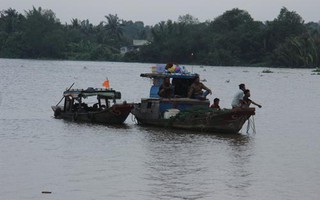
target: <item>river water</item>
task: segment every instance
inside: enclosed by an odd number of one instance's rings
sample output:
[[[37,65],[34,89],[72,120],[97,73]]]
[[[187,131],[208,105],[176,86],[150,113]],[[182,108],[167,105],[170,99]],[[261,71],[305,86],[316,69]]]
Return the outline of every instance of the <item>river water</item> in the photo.
[[[122,92],[122,99],[131,102],[138,102],[141,97],[147,97],[151,85],[150,80],[139,76],[142,72],[150,72],[152,64],[99,62],[53,61],[16,60],[0,59],[0,200],[36,200],[41,199],[74,200],[137,199],[141,200],[160,199],[224,199],[267,200],[274,199],[289,200],[296,199],[315,200],[320,198],[320,105],[320,76],[312,75],[311,69],[271,69],[272,73],[262,73],[266,68],[186,66],[190,71],[199,73],[204,84],[213,90],[213,95],[209,97],[211,101],[216,97],[220,98],[220,107],[230,107],[232,97],[237,90],[239,83],[245,83],[250,90],[252,99],[263,106],[254,117],[256,133],[251,130],[246,134],[246,125],[238,135],[181,131],[137,126],[130,115],[123,126],[108,126],[67,122],[63,120],[54,119],[50,106],[55,104],[61,99],[63,90],[75,82],[74,88],[100,87],[107,76],[111,87]]]

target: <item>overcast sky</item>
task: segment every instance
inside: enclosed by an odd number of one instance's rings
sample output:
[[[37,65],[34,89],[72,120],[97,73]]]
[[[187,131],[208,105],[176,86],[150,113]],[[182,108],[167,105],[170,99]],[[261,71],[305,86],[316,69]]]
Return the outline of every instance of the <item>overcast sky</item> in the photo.
[[[199,19],[200,23],[208,20],[212,20],[216,17],[233,8],[237,8],[248,11],[255,20],[262,21],[272,20],[277,17],[282,7],[286,7],[289,11],[295,11],[307,22],[311,21],[316,22],[320,22],[320,0],[192,0],[106,0],[0,0],[0,10],[4,10],[12,8],[23,14],[25,10],[30,10],[33,6],[37,8],[50,9],[56,14],[56,16],[61,22],[70,24],[72,18],[76,18],[83,20],[87,19],[96,26],[101,21],[105,20],[105,15],[112,14],[117,14],[120,19],[136,21],[142,21],[147,25],[154,25],[162,21],[171,20],[176,21],[181,15],[189,14]]]

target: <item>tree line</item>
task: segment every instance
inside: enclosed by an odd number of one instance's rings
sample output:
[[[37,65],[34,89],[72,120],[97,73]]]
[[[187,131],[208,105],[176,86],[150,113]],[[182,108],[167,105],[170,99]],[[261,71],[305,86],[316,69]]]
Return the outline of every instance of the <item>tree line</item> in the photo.
[[[120,19],[117,15],[108,14],[98,25],[94,25],[87,20],[72,19],[70,24],[62,24],[51,9],[33,8],[22,14],[11,8],[0,12],[0,57],[5,58],[57,59],[138,62],[167,63],[168,62],[225,66],[262,66],[308,68],[320,67],[320,24],[313,22],[305,23],[301,16],[294,11],[290,11],[284,7],[280,10],[279,15],[272,21],[263,22],[254,20],[247,11],[236,8],[225,12],[211,21],[201,22],[196,18],[188,14],[179,17],[177,21],[168,20],[160,22],[153,26],[145,26],[143,22]],[[137,51],[132,51],[122,55],[119,47],[130,46],[135,39],[148,40],[148,45],[143,46]]]

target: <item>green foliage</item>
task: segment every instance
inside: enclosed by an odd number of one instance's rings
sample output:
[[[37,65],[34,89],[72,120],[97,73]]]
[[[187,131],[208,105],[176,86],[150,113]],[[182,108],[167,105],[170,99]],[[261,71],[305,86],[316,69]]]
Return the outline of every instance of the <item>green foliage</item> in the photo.
[[[24,25],[24,32],[23,36],[24,48],[23,46],[24,57],[33,58],[59,58],[64,49],[64,33],[61,26],[60,22],[56,18],[54,13],[50,10],[42,10],[40,6],[38,9],[34,8],[31,10],[26,12],[26,19]]]
[[[275,66],[294,67],[307,68],[311,68],[315,66],[320,66],[320,47],[319,49],[320,41],[320,35],[313,35],[305,34],[305,35],[289,38],[283,43],[275,50],[273,55],[274,57],[273,61]]]
[[[317,69],[312,70],[312,72],[316,72],[320,73],[320,67],[315,68]]]
[[[188,25],[193,24],[198,24],[200,23],[198,19],[189,14],[187,14],[183,16],[179,16],[178,18],[178,22],[184,24],[190,24]]]
[[[109,14],[110,15],[104,17],[107,19],[107,20],[105,28],[106,28],[107,32],[111,38],[111,39],[120,41],[123,35],[123,25],[120,21],[120,20],[117,15],[113,15]]]
[[[123,58],[122,60],[126,62],[136,62],[140,61],[139,53],[135,51],[131,51],[131,52],[126,53]]]
[[[22,41],[23,32],[22,28],[25,20],[25,17],[17,12],[13,9],[9,8],[11,9],[5,10],[0,12],[0,57],[17,58],[22,54],[23,40]]]
[[[101,60],[135,62],[148,62],[165,63],[169,62],[229,66],[248,65],[252,66],[299,67],[310,68],[320,66],[320,24],[312,22],[305,24],[300,15],[283,7],[277,17],[272,21],[262,22],[254,20],[247,11],[236,8],[225,12],[211,21],[201,22],[196,18],[188,14],[181,16],[175,21],[169,20],[161,22],[153,26],[146,26],[140,21],[135,22],[121,19],[116,15],[109,14],[105,16],[105,20],[95,26],[87,20],[72,19],[70,24],[61,24],[52,11],[34,7],[23,15],[11,8],[0,12],[0,57],[17,58],[45,58],[83,60]],[[131,51],[124,55],[120,55],[120,47],[132,45],[133,40],[137,39],[150,41],[149,45],[141,46],[139,51]]]
[[[304,26],[304,22],[300,15],[293,11],[289,11],[284,7],[283,7],[280,12],[280,13],[276,19],[272,21],[268,21],[266,24],[266,39],[266,48],[268,52],[272,52],[275,49],[288,38],[298,36],[306,32],[306,27]]]
[[[262,73],[272,73],[274,72],[268,69],[265,70],[263,70]]]
[[[128,39],[129,40],[135,39],[144,40],[150,40],[150,27],[148,26],[144,26],[144,23],[140,21],[135,22],[122,20],[123,30],[123,37]]]
[[[255,22],[247,12],[239,9],[233,9],[216,18],[213,22],[207,23],[196,23],[196,19],[192,21],[192,16],[186,16],[187,19],[180,17],[178,23],[170,21],[158,23],[151,31],[153,39],[151,44],[141,52],[141,57],[147,57],[162,62],[166,62],[170,61],[186,63],[190,62],[211,65],[237,65],[260,62],[264,51],[263,46],[262,30],[263,23]]]

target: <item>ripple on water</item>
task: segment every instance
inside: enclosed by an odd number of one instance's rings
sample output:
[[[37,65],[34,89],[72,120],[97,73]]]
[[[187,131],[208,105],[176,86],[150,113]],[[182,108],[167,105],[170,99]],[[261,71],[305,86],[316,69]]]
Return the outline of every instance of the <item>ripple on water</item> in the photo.
[[[150,64],[128,63],[55,61],[12,60],[0,59],[0,178],[0,198],[13,200],[53,198],[60,199],[228,199],[317,199],[320,180],[318,173],[320,169],[319,145],[320,137],[318,133],[320,122],[318,100],[320,96],[320,81],[319,76],[311,76],[310,70],[282,69],[273,69],[274,73],[262,74],[262,68],[192,66],[192,71],[199,73],[206,80],[205,84],[213,89],[214,94],[209,97],[211,101],[216,97],[221,98],[221,107],[228,107],[238,84],[244,82],[251,91],[253,99],[263,105],[262,109],[257,109],[255,119],[257,134],[226,135],[217,133],[213,134],[137,126],[129,117],[124,126],[107,126],[75,123],[54,119],[50,106],[55,104],[62,98],[62,91],[74,82],[76,88],[84,88],[90,86],[99,87],[107,76],[112,87],[121,91],[123,99],[129,102],[137,102],[140,98],[148,95],[151,80],[140,78],[140,73],[150,71]],[[51,191],[50,197],[40,191]]]

